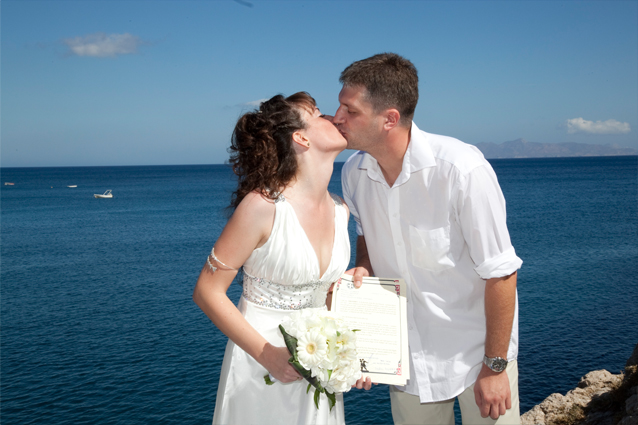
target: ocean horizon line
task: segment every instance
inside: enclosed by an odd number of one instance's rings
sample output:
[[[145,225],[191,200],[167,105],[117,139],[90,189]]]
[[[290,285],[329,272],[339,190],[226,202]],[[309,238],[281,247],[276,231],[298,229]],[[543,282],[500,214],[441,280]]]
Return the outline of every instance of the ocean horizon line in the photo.
[[[231,167],[229,163],[191,163],[189,164],[147,164],[111,165],[57,165],[35,166],[0,166],[0,170],[7,169],[41,169],[64,168],[124,168],[128,167],[132,168],[149,167],[174,167],[223,166]],[[569,159],[585,158],[589,159],[602,158],[627,157],[638,157],[638,154],[618,154],[616,155],[592,155],[570,156],[552,156],[530,157],[506,157],[492,158],[486,157],[487,161],[531,160],[536,160],[541,159],[546,160],[571,158]],[[346,161],[335,161],[334,164],[342,164]]]

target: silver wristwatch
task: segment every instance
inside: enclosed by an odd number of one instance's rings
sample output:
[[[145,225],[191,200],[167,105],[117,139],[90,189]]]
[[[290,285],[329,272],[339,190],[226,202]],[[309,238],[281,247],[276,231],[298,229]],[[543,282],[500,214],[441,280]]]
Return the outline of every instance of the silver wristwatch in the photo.
[[[500,357],[489,357],[485,355],[483,361],[483,363],[487,366],[493,371],[499,373],[505,370],[508,364],[507,360]]]

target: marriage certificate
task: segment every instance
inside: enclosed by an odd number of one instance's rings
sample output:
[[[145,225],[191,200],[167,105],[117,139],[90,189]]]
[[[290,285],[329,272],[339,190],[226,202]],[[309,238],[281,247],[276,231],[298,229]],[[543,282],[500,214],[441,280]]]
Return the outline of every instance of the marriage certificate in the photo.
[[[352,277],[344,274],[334,286],[331,310],[339,314],[351,329],[357,329],[357,350],[364,378],[369,376],[374,383],[405,385],[409,375],[409,355],[407,325],[406,285],[403,279],[392,279],[365,277],[360,288],[355,288]]]

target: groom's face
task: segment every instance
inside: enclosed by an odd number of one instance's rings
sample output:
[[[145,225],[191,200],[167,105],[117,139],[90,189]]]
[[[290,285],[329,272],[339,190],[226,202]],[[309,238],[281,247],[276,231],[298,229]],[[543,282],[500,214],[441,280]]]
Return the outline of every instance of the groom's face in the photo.
[[[367,151],[376,141],[382,128],[383,122],[381,115],[376,113],[371,103],[365,99],[366,89],[361,86],[352,87],[344,86],[339,95],[339,99],[340,105],[333,118],[333,122],[337,127],[348,143],[348,149],[362,150]]]

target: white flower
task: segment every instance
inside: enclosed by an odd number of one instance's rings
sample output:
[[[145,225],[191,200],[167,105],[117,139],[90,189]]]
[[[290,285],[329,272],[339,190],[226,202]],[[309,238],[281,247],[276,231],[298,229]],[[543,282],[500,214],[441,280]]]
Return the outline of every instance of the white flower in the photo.
[[[311,369],[319,365],[324,361],[327,352],[327,348],[326,338],[318,330],[311,330],[298,337],[297,348],[297,353],[299,361],[305,369]]]
[[[322,333],[323,325],[323,321],[321,316],[315,312],[315,313],[308,309],[309,310],[303,309],[302,317],[305,322],[306,326],[308,330],[315,330]]]
[[[353,384],[362,376],[360,369],[358,360],[355,357],[353,362],[345,363],[341,365],[333,370],[329,381],[326,385],[326,389],[330,392],[336,393],[348,391]]]
[[[284,319],[281,324],[285,328],[286,332],[296,338],[301,335],[308,331],[308,329],[306,321],[302,314],[302,310],[297,310],[285,318]]]
[[[325,383],[329,381],[329,374],[328,369],[318,366],[316,367],[311,368],[311,376],[316,377],[319,379],[320,383]]]
[[[297,362],[293,362],[296,368],[305,369],[303,374],[316,388],[323,387],[322,392],[332,394],[350,391],[351,387],[361,376],[360,364],[356,349],[356,334],[346,326],[343,320],[330,312],[313,309],[304,309],[293,312],[282,321],[282,329],[297,340],[296,353]],[[314,380],[319,381],[315,386]]]
[[[344,350],[354,351],[356,346],[356,335],[354,331],[348,330],[343,330],[337,337],[337,344]]]
[[[339,328],[339,323],[337,321],[333,316],[326,314],[326,315],[322,317],[322,324],[323,332],[327,335],[332,335],[337,333],[340,327]]]

